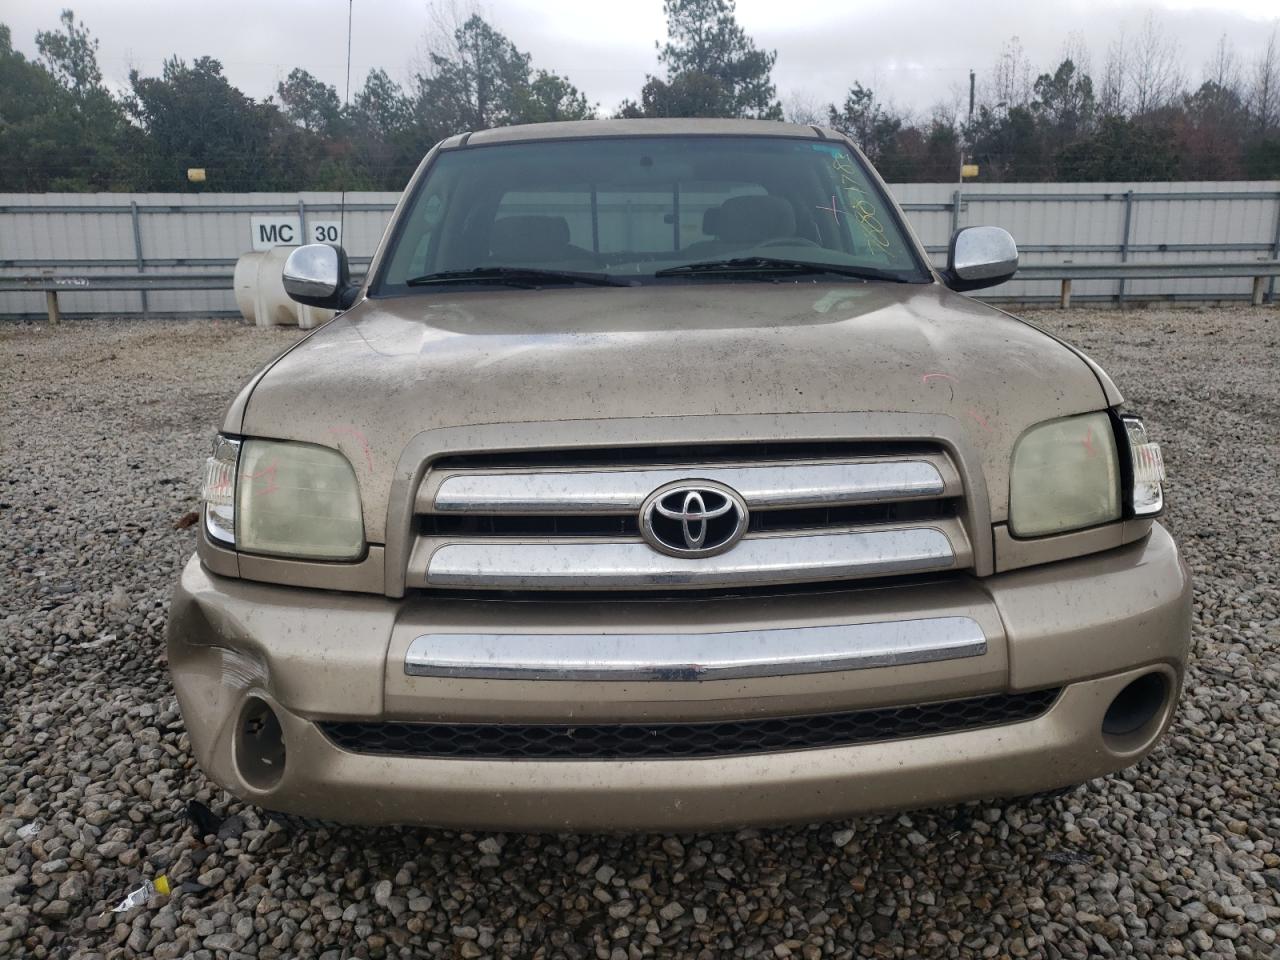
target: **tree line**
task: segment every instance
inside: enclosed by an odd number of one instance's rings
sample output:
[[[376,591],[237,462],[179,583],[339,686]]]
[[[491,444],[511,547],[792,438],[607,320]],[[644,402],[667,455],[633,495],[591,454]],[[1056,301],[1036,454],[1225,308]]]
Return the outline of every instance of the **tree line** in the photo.
[[[889,182],[955,180],[958,155],[979,166],[981,180],[1002,182],[1280,179],[1280,30],[1273,28],[1260,55],[1246,64],[1223,36],[1197,85],[1192,85],[1183,71],[1179,49],[1150,14],[1138,35],[1114,40],[1098,75],[1091,72],[1089,53],[1079,41],[1069,41],[1060,62],[1049,71],[1035,72],[1015,37],[1006,44],[994,68],[978,83],[971,82],[968,104],[960,94],[921,120],[882,104],[873,91],[855,82],[841,103],[816,111],[802,104],[789,112],[790,118],[825,122],[850,134]]]
[[[127,90],[114,92],[105,84],[97,60],[98,42],[70,9],[36,38],[36,59],[14,50],[9,28],[0,22],[0,191],[188,191],[187,168],[206,170],[204,189],[216,191],[400,190],[429,146],[456,131],[607,115],[566,77],[541,67],[478,12],[455,17],[434,9],[430,49],[406,86],[381,69],[371,70],[345,104],[336,89],[300,67],[291,71],[267,100],[254,100],[235,87],[216,58],[166,59],[158,77],[130,70]],[[759,48],[737,21],[733,0],[664,0],[668,36],[657,48],[661,75],[647,76],[638,94],[611,113],[620,117],[748,117],[830,125],[850,135],[892,183],[956,180],[962,160],[978,164],[984,181],[1240,179],[1280,179],[1280,43],[1275,28],[1258,57],[1245,63],[1224,38],[1196,83],[1185,74],[1179,49],[1150,15],[1137,35],[1116,38],[1096,74],[1082,43],[1070,41],[1056,67],[1036,71],[1014,37],[988,72],[922,116],[898,109],[858,81],[831,103],[793,95],[784,105],[771,78],[777,52]]]

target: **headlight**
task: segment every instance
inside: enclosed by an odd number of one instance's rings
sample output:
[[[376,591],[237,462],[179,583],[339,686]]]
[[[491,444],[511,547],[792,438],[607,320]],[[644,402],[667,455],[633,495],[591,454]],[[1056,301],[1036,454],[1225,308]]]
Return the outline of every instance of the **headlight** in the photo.
[[[220,437],[207,464],[204,488],[206,527],[210,537],[244,552],[324,560],[355,560],[363,554],[365,546],[358,486],[352,466],[337,450],[311,444],[252,439],[239,442]]]
[[[1110,416],[1104,412],[1050,421],[1034,426],[1024,433],[1015,445],[1010,476],[1010,504],[1009,521],[1012,532],[1019,537],[1039,536],[1083,528],[1119,519],[1121,515],[1119,471],[1117,449]]]

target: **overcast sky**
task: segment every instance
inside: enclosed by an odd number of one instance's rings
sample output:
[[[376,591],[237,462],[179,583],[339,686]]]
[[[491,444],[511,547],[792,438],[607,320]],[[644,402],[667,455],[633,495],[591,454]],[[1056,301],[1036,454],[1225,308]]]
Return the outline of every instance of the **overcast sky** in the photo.
[[[1052,0],[897,0],[737,0],[739,20],[759,45],[779,52],[774,78],[783,101],[796,95],[815,102],[836,99],[857,79],[900,107],[922,111],[962,89],[971,66],[983,77],[1007,40],[1015,34],[1037,70],[1055,66],[1068,36],[1078,35],[1092,52],[1094,71],[1100,71],[1106,48],[1122,27],[1134,34],[1152,9],[1182,50],[1185,73],[1197,82],[1221,35],[1226,34],[1246,62],[1258,54],[1280,13],[1279,0]],[[67,0],[101,43],[99,54],[104,75],[113,86],[125,87],[130,66],[150,75],[159,72],[164,57],[211,55],[222,61],[229,79],[252,97],[267,97],[293,66],[302,66],[343,91],[347,0],[217,0],[206,5],[157,0]],[[658,71],[654,42],[666,32],[661,0],[485,0],[479,8],[541,67],[566,75],[607,113],[638,92],[646,74]],[[354,0],[353,85],[358,87],[369,68],[382,66],[397,80],[408,81],[424,46],[429,22],[427,0]],[[34,32],[55,27],[59,3],[7,0],[0,7],[0,20],[11,27],[15,46],[34,56]]]

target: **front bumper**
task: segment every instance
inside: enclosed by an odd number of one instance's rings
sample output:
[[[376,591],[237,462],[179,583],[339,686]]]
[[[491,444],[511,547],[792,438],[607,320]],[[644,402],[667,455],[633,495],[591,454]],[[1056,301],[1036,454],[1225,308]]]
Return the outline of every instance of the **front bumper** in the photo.
[[[857,813],[1035,792],[1080,782],[1133,764],[1151,749],[1169,722],[1188,652],[1191,585],[1170,536],[1157,524],[1145,540],[1101,554],[993,576],[805,595],[617,602],[450,600],[422,596],[399,600],[256,584],[212,576],[193,558],[176,590],[169,627],[169,663],[196,757],[207,774],[237,795],[268,808],[319,818],[370,824],[412,823],[477,828],[564,830],[666,830],[829,819]],[[948,660],[757,677],[580,680],[463,678],[405,673],[410,647],[425,632],[448,634],[558,631],[655,634],[917,619],[960,616],[979,624],[987,640],[983,654]],[[801,715],[1049,688],[1063,688],[1049,709],[1033,719],[1012,724],[847,746],[689,759],[476,759],[357,754],[336,747],[315,725],[323,720],[543,723],[699,720]],[[1164,677],[1169,694],[1149,724],[1119,738],[1101,731],[1108,705],[1132,680],[1154,671]],[[269,704],[279,722],[285,748],[282,770],[246,767],[242,731],[246,705]]]

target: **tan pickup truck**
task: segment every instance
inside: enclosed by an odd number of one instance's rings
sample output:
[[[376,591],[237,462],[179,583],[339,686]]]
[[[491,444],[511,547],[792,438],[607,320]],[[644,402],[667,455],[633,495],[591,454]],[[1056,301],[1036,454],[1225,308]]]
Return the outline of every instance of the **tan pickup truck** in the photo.
[[[171,609],[168,660],[195,754],[208,775],[238,796],[289,818],[546,830],[661,830],[796,821],[1064,788],[1138,762],[1169,725],[1189,648],[1190,580],[1172,539],[1155,519],[1163,507],[1161,452],[1105,373],[1079,351],[1019,319],[955,293],[1001,283],[1017,270],[1014,240],[992,226],[957,231],[944,270],[935,270],[880,180],[851,142],[828,129],[754,121],[674,120],[548,124],[460,134],[435,146],[412,178],[363,281],[354,284],[340,247],[298,247],[285,266],[284,286],[298,301],[344,311],[259,372],[229,405],[206,470],[198,552],[183,571]]]

